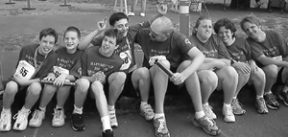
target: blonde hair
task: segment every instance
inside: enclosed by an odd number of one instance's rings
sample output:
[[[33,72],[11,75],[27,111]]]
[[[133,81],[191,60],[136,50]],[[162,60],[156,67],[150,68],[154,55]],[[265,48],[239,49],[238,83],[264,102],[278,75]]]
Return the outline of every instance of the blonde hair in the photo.
[[[160,33],[167,33],[165,34],[172,32],[174,29],[173,23],[172,22],[168,17],[162,16],[160,17],[159,17],[153,21],[150,27],[152,28],[150,29],[158,28],[156,29],[162,32]]]

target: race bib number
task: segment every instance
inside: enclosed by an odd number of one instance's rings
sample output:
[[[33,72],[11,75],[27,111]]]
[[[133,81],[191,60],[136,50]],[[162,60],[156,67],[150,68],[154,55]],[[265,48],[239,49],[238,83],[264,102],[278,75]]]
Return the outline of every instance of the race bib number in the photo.
[[[276,60],[281,60],[282,62],[282,56],[274,56],[276,57],[271,57]]]
[[[69,70],[65,69],[61,67],[55,66],[53,66],[53,71],[56,76],[57,77],[61,75],[62,74],[70,75],[69,74]]]
[[[20,62],[19,60],[19,63],[15,72],[13,76],[16,78],[21,78],[19,79],[27,80],[31,79],[34,74],[36,69],[34,68],[36,67],[34,67],[26,61],[25,60],[21,60]]]
[[[124,62],[121,67],[120,70],[125,70],[129,69],[129,68],[132,63],[132,58],[131,54],[129,50],[128,50],[124,52],[121,52],[119,55],[120,57]]]
[[[150,66],[153,66],[157,60],[166,60],[166,57],[164,56],[158,55],[160,56],[154,56],[150,57],[149,62]]]

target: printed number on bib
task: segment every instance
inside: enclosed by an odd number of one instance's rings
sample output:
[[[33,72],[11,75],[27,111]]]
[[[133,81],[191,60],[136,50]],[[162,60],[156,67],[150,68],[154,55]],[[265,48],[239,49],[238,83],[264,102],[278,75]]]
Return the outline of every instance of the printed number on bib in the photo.
[[[162,55],[157,55],[159,56],[154,56],[150,57],[149,62],[150,66],[153,66],[156,61],[159,60],[166,60],[166,57]]]
[[[55,66],[53,66],[53,71],[56,76],[57,77],[61,75],[62,74],[70,75],[69,74],[69,70],[65,69],[61,67]]]
[[[129,51],[124,51],[126,52],[121,52],[120,55],[119,55],[122,60],[124,60],[124,62],[121,67],[120,70],[127,70],[130,66],[132,62],[131,59],[132,59],[130,54]]]
[[[28,80],[31,79],[34,74],[36,69],[34,68],[36,67],[34,67],[26,61],[25,60],[21,60],[20,62],[19,60],[19,63],[15,72],[14,75],[15,78],[19,78],[24,80]]]

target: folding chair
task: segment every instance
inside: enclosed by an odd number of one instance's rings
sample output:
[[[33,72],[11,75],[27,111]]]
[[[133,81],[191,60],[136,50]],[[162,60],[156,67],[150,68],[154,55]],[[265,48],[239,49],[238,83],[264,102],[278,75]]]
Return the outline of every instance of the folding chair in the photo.
[[[128,14],[127,1],[128,0],[120,0],[120,11],[123,12],[127,15]],[[116,12],[118,7],[117,4],[118,6],[118,0],[115,0],[114,8],[113,11]],[[123,8],[124,5],[124,10]]]

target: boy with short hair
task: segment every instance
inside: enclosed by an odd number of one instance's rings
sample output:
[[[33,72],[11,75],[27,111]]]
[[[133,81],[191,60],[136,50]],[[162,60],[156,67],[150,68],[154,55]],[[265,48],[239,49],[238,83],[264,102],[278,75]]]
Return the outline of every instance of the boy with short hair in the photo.
[[[53,48],[57,41],[58,36],[55,30],[51,28],[46,28],[41,31],[39,37],[39,44],[35,44],[23,47],[20,52],[16,70],[12,78],[6,85],[3,98],[3,109],[1,113],[0,124],[0,131],[9,131],[11,128],[11,117],[12,119],[11,106],[14,102],[14,98],[18,91],[22,91],[24,92],[23,88],[27,89],[26,93],[19,93],[25,95],[26,95],[25,102],[24,106],[18,112],[13,118],[16,119],[13,129],[16,130],[25,130],[27,126],[28,122],[28,116],[32,107],[37,101],[40,95],[42,89],[42,85],[40,84],[40,80],[46,76],[49,72],[51,70],[55,55]]]
[[[102,42],[101,47],[97,46],[90,48],[83,54],[81,62],[82,64],[82,78],[78,79],[76,82],[75,100],[74,109],[72,117],[72,128],[75,130],[80,131],[85,129],[84,121],[82,116],[83,110],[83,105],[86,98],[87,93],[91,90],[94,95],[96,103],[97,108],[101,117],[103,131],[102,136],[105,137],[113,137],[113,131],[110,124],[110,120],[108,111],[107,100],[105,94],[104,87],[109,86],[118,75],[118,72],[124,61],[116,54],[114,52],[118,47],[116,43],[118,31],[114,29],[107,29],[104,34],[104,38]]]
[[[71,86],[64,86],[65,82],[75,81],[79,75],[76,74],[78,69],[80,68],[80,60],[83,52],[77,49],[80,40],[81,34],[79,29],[73,26],[69,26],[64,33],[64,40],[65,46],[59,48],[56,52],[56,59],[55,63],[53,67],[53,71],[49,73],[45,80],[53,82],[53,84],[45,84],[44,86],[43,93],[41,97],[39,108],[34,111],[33,116],[29,122],[29,126],[34,127],[40,127],[45,116],[46,107],[51,100],[55,93],[57,92],[57,104],[53,114],[52,127],[59,127],[65,125],[65,116],[63,107],[68,97],[70,92]]]

